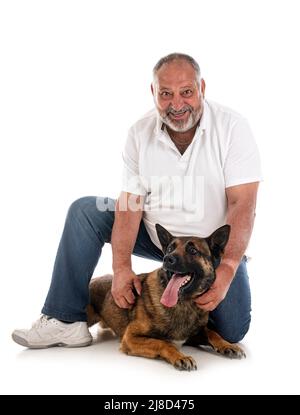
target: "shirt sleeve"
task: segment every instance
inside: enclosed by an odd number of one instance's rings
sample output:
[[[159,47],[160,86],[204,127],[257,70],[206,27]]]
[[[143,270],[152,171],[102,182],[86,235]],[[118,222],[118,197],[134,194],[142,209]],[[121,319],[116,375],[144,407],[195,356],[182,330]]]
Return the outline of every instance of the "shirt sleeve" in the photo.
[[[142,179],[140,175],[139,162],[139,147],[138,138],[135,132],[134,125],[129,131],[128,135],[122,155],[123,161],[122,191],[139,195],[145,196],[147,193],[146,189],[143,184]]]
[[[260,157],[258,149],[250,127],[246,119],[241,118],[236,121],[232,128],[229,140],[227,152],[223,169],[224,172],[225,186],[226,187],[249,183],[263,180]]]

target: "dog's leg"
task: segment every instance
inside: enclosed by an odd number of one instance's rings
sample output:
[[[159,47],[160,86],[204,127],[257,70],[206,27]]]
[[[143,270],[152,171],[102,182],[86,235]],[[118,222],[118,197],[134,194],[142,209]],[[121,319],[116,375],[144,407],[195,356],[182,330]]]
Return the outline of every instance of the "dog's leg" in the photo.
[[[239,345],[230,343],[223,339],[219,334],[214,331],[207,328],[208,327],[203,327],[197,334],[189,338],[183,345],[192,346],[209,345],[217,352],[223,355],[225,355],[231,358],[239,358],[246,357],[246,355]]]
[[[239,358],[246,357],[245,353],[239,345],[230,343],[223,339],[219,334],[214,331],[209,329],[206,326],[205,331],[208,340],[208,344],[212,346],[215,351],[223,355],[227,356],[231,358]]]
[[[121,349],[125,354],[150,358],[161,358],[172,364],[176,368],[180,370],[196,370],[197,368],[195,361],[191,356],[187,356],[178,351],[175,345],[169,342],[162,340],[148,337],[132,332],[129,325],[122,339],[121,345]]]

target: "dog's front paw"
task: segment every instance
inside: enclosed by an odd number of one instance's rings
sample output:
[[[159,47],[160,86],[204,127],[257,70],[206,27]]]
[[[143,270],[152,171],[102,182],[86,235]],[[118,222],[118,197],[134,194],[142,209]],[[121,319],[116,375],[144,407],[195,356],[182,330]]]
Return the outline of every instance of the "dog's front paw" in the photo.
[[[236,344],[230,344],[221,347],[216,350],[216,351],[221,354],[232,359],[241,359],[246,357],[246,355],[242,348]]]
[[[195,360],[190,356],[183,356],[175,361],[174,366],[176,369],[181,370],[185,370],[189,371],[193,370],[197,370],[197,366]]]

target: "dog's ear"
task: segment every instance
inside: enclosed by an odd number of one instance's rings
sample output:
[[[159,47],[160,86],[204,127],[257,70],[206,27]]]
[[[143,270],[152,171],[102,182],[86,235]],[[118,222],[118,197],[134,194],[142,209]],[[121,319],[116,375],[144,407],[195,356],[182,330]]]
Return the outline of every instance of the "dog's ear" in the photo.
[[[228,241],[230,233],[230,225],[224,225],[216,230],[208,237],[206,239],[213,257],[216,259],[219,259],[223,253],[226,245]]]
[[[174,240],[174,238],[165,228],[158,224],[155,225],[155,226],[158,238],[161,244],[163,253],[165,253],[167,248],[167,247],[173,238]]]

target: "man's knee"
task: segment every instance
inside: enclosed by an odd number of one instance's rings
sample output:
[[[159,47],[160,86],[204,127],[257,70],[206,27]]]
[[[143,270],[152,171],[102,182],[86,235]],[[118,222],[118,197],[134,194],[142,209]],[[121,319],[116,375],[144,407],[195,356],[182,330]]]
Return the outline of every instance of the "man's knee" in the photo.
[[[80,229],[85,232],[97,237],[100,242],[110,242],[112,229],[114,221],[114,212],[115,200],[108,198],[103,198],[92,196],[84,197],[75,200],[70,206],[66,221],[69,227],[76,229]]]
[[[110,212],[114,210],[115,201],[107,197],[85,196],[87,197],[82,197],[73,201],[69,208],[68,215],[74,217],[79,218],[82,216],[90,218],[96,215],[99,217],[99,214],[106,212]]]
[[[83,215],[90,215],[96,208],[96,197],[88,196],[86,197],[82,197],[73,201],[70,206],[68,212],[68,216],[70,217],[79,218]]]

